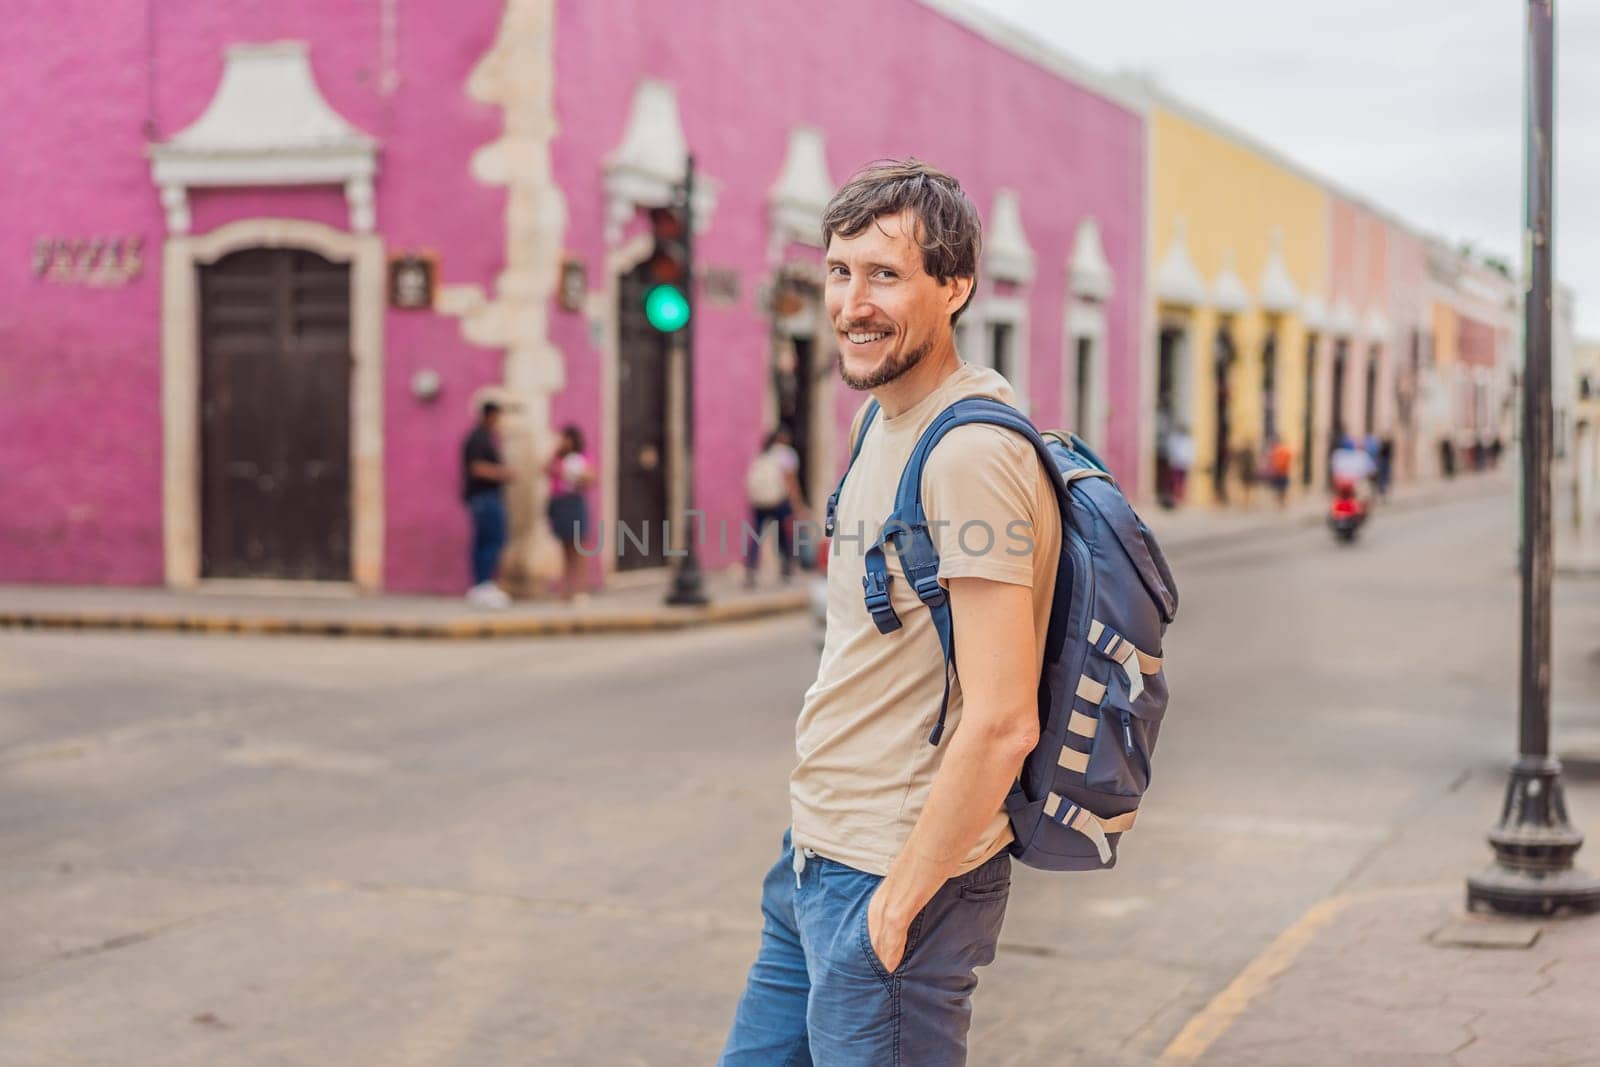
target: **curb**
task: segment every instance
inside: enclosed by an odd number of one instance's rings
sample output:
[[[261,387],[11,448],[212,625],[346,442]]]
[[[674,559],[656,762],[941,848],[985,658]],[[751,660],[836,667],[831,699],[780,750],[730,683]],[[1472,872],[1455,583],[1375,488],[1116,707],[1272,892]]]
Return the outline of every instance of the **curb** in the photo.
[[[87,610],[77,611],[0,611],[0,629],[137,631],[224,634],[454,640],[669,631],[797,613],[808,605],[804,592],[689,608],[660,609],[558,617],[455,617],[436,621],[347,618],[295,618],[283,616],[196,612]]]
[[[58,610],[0,610],[0,630],[125,631],[395,639],[462,640],[659,632],[753,620],[804,611],[809,603],[807,593],[798,591],[712,604],[698,608],[659,608],[565,616],[454,616],[433,621],[351,617],[299,618],[277,615],[198,611]],[[1257,524],[1176,541],[1165,547],[1174,560],[1222,545],[1245,545],[1322,524],[1321,510],[1300,515],[1275,518]],[[1507,482],[1486,482],[1464,489],[1424,491],[1388,502],[1384,511],[1403,512],[1458,500],[1474,499],[1505,491]]]

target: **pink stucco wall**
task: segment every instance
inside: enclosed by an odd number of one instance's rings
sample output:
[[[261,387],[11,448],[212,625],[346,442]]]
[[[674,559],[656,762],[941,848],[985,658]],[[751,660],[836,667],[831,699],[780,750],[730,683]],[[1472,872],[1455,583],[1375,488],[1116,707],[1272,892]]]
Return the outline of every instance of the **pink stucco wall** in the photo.
[[[161,474],[160,261],[166,225],[144,150],[192,123],[212,97],[229,43],[306,40],[318,85],[333,108],[380,143],[375,215],[386,251],[435,250],[443,283],[492,286],[504,260],[504,192],[470,177],[470,155],[499,135],[501,112],[467,98],[465,80],[496,37],[501,0],[397,4],[396,90],[380,92],[381,6],[368,0],[184,0],[133,6],[74,0],[18,0],[0,37],[0,143],[27,148],[0,156],[0,410],[0,580],[153,585],[163,581]],[[997,48],[912,0],[755,6],[733,0],[698,0],[691,6],[635,0],[559,0],[555,36],[557,134],[553,160],[570,216],[563,249],[585,260],[595,287],[605,260],[603,158],[617,145],[638,80],[659,77],[676,86],[686,134],[719,195],[715,218],[697,246],[699,262],[739,272],[738,305],[699,308],[698,501],[716,519],[742,512],[742,469],[761,434],[761,403],[769,384],[769,325],[755,298],[770,271],[767,192],[778,174],[793,124],[823,128],[835,181],[872,158],[915,154],[954,171],[986,213],[999,187],[1018,190],[1038,273],[1028,293],[1032,409],[1041,423],[1059,422],[1067,257],[1077,224],[1088,215],[1097,219],[1117,286],[1108,311],[1111,411],[1106,454],[1131,491],[1136,489],[1144,133],[1139,116]],[[387,311],[384,320],[385,587],[456,592],[466,583],[465,522],[457,497],[457,449],[474,389],[499,379],[501,354],[465,343],[457,321],[434,313]],[[29,263],[36,238],[141,237],[144,272],[124,287],[98,288],[34,278]],[[193,191],[193,233],[247,217],[293,217],[349,228],[339,189]],[[554,400],[555,419],[580,423],[603,450],[601,358],[585,318],[551,307],[551,338],[564,354],[567,386]],[[422,367],[440,372],[445,390],[433,405],[411,398],[408,381]],[[841,44],[844,39],[873,41],[870,64]]]
[[[490,284],[503,259],[503,194],[470,179],[469,154],[498,134],[500,112],[468,100],[463,89],[469,70],[493,40],[501,5],[495,0],[399,5],[396,92],[381,94],[379,5],[361,0],[284,0],[275,4],[181,0],[155,5],[109,5],[82,0],[23,0],[9,12],[0,52],[0,137],[9,147],[0,166],[0,249],[0,580],[154,584],[162,582],[159,255],[166,225],[144,151],[192,122],[213,96],[228,43],[307,40],[317,82],[332,107],[381,143],[376,198],[378,229],[388,250],[430,248],[440,252],[443,281]],[[393,588],[457,589],[466,580],[455,454],[472,390],[499,377],[499,354],[466,345],[455,322],[426,312],[389,312],[385,319],[386,583]],[[136,236],[144,240],[144,273],[124,288],[94,288],[37,280],[30,271],[30,250],[38,237]],[[264,216],[303,218],[349,228],[342,194],[336,189],[195,191],[192,232],[203,233],[233,219]],[[425,365],[441,372],[445,389],[438,404],[422,406],[406,390],[411,373]]]
[[[804,123],[824,130],[828,162],[835,182],[876,157],[917,155],[955,173],[984,213],[1001,186],[1019,192],[1027,235],[1036,255],[1037,276],[1028,288],[1030,376],[1035,418],[1046,425],[1059,422],[1067,262],[1076,225],[1089,214],[1098,219],[1117,287],[1108,312],[1111,413],[1106,453],[1129,490],[1136,490],[1139,303],[1142,295],[1143,132],[1138,116],[1010,54],[912,0],[751,5],[730,0],[700,0],[690,18],[679,5],[627,0],[563,0],[557,14],[557,108],[561,131],[554,147],[555,168],[570,210],[566,247],[589,263],[593,286],[606,254],[602,160],[619,143],[636,86],[645,77],[674,85],[685,133],[700,170],[718,184],[716,214],[695,248],[699,263],[738,270],[743,292],[737,307],[702,307],[698,328],[697,501],[713,519],[738,517],[743,509],[742,471],[763,433],[761,401],[770,385],[770,324],[756,305],[756,291],[770,275],[768,191],[779,176],[792,126]],[[583,424],[602,447],[600,356],[579,316],[555,313],[551,332],[567,359],[567,389],[557,402],[557,416]],[[840,404],[840,436],[860,399],[847,396]],[[846,42],[871,42],[869,60]]]

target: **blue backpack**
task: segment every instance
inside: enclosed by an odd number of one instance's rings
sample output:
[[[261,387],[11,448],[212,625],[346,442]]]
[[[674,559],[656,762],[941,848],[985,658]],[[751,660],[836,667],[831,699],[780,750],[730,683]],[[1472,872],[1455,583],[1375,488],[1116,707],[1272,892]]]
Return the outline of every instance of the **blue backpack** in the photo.
[[[1120,835],[1131,827],[1150,780],[1151,759],[1168,699],[1161,658],[1163,633],[1177,610],[1177,588],[1161,551],[1098,458],[1075,435],[1041,434],[1017,409],[996,400],[969,398],[952,403],[922,434],[903,470],[890,518],[866,554],[865,605],[881,633],[892,633],[902,625],[890,602],[885,545],[893,544],[905,577],[932,615],[945,663],[945,695],[929,742],[938,745],[944,728],[954,656],[951,614],[921,498],[923,470],[930,452],[956,426],[983,423],[1010,429],[1031,442],[1054,486],[1062,522],[1061,550],[1038,690],[1040,736],[1006,802],[1015,838],[1011,854],[1028,865],[1047,870],[1087,870],[1113,867]],[[878,408],[875,401],[868,406],[852,450],[852,467]],[[849,466],[827,503],[826,532],[832,537],[839,494],[849,473]]]

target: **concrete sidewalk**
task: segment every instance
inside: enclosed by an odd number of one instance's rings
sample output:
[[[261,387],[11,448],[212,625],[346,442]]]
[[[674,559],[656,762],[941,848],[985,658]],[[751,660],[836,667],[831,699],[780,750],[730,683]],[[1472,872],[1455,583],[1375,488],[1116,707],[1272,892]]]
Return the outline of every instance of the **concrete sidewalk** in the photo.
[[[1319,904],[1285,932],[1171,1042],[1159,1062],[1165,1067],[1195,1063],[1225,1067],[1343,1067],[1351,1063],[1502,1067],[1600,1064],[1600,916],[1531,920],[1462,914],[1462,883],[1380,890],[1335,897]]]
[[[744,590],[739,569],[706,576],[711,604],[698,608],[669,607],[663,603],[667,581],[609,589],[577,604],[548,601],[519,602],[506,611],[485,611],[454,597],[302,593],[287,582],[270,592],[250,591],[252,587],[220,585],[195,591],[124,587],[0,586],[0,628],[155,630],[192,632],[447,639],[540,636],[651,631],[732,622],[804,610],[809,576],[801,574],[793,586],[779,586],[771,576],[755,591]],[[1281,511],[1262,492],[1250,508],[1164,512],[1152,506],[1143,512],[1167,555],[1176,562],[1210,549],[1256,543],[1321,523],[1326,499],[1315,493]],[[1408,510],[1472,496],[1509,496],[1514,483],[1502,473],[1416,487],[1396,487],[1382,510]]]
[[[456,597],[323,595],[215,590],[177,591],[155,588],[0,586],[0,628],[153,630],[222,633],[446,639],[543,636],[664,630],[745,620],[802,610],[807,603],[805,574],[788,587],[771,580],[754,590],[743,589],[741,573],[707,574],[706,587],[711,603],[698,608],[665,605],[666,581],[604,591],[579,602],[541,601],[518,602],[506,610],[481,610]]]

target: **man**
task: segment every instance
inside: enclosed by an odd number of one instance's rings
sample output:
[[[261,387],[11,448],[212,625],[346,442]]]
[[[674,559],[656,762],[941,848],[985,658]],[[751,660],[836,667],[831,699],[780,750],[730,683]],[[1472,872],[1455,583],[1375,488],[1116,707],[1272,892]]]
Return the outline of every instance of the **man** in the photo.
[[[888,636],[878,632],[862,602],[863,557],[890,513],[900,472],[924,428],[953,400],[974,395],[1012,401],[1011,388],[998,373],[960,361],[952,327],[973,293],[980,242],[978,212],[953,178],[923,163],[885,162],[862,171],[837,193],[824,215],[827,309],[837,334],[840,375],[850,387],[870,392],[882,407],[841,490],[828,581],[827,631],[819,671],[797,721],[798,764],[791,777],[791,831],[763,886],[763,937],[721,1059],[722,1064],[964,1064],[976,968],[993,960],[1009,890],[1011,833],[1003,802],[1038,735],[1036,691],[1062,532],[1051,483],[1028,442],[987,424],[957,427],[932,454],[925,471],[924,501],[954,619],[955,666],[946,731],[938,746],[928,743],[946,685],[932,619],[890,555],[890,595],[904,628]]]
[[[497,438],[497,431],[501,408],[493,400],[481,404],[479,420],[464,442],[462,453],[462,491],[472,522],[471,564],[474,584],[467,594],[468,601],[482,607],[503,608],[511,604],[510,596],[494,583],[500,555],[506,542],[506,521],[502,486],[512,479],[512,472],[502,461]]]
[[[1376,465],[1367,449],[1357,446],[1350,436],[1344,435],[1330,458],[1330,480],[1335,491],[1348,491],[1364,500],[1370,496],[1371,481],[1376,473]]]
[[[1286,508],[1288,491],[1291,481],[1293,455],[1289,446],[1280,435],[1273,433],[1269,438],[1269,450],[1267,460],[1267,465],[1272,487],[1280,510]]]

